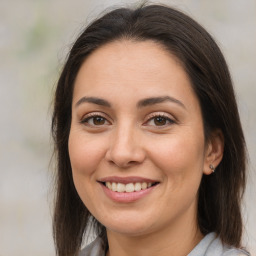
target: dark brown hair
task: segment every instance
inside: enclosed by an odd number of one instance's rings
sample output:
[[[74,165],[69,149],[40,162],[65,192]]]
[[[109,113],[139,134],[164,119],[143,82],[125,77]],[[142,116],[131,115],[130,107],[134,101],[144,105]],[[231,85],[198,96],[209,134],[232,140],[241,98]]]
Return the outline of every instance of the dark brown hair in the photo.
[[[240,208],[241,198],[244,191],[246,179],[246,156],[245,143],[229,71],[222,53],[210,35],[195,21],[183,13],[172,8],[159,5],[144,5],[136,9],[122,8],[111,11],[92,23],[83,31],[74,44],[70,52],[59,79],[56,90],[54,110],[52,120],[52,132],[55,144],[55,150],[57,161],[55,210],[53,224],[53,229],[57,255],[76,255],[80,249],[84,234],[91,222],[96,223],[96,229],[98,234],[105,236],[105,228],[93,218],[78,196],[73,181],[70,160],[68,150],[68,143],[71,121],[71,110],[74,81],[81,66],[86,57],[96,49],[109,42],[122,39],[137,41],[152,40],[160,44],[179,59],[190,79],[191,83],[200,103],[204,122],[205,138],[208,139],[214,129],[220,129],[224,135],[225,145],[223,159],[213,175],[203,176],[199,190],[198,211],[198,224],[202,233],[206,234],[213,231],[217,233],[223,242],[240,248],[242,232],[242,221]]]

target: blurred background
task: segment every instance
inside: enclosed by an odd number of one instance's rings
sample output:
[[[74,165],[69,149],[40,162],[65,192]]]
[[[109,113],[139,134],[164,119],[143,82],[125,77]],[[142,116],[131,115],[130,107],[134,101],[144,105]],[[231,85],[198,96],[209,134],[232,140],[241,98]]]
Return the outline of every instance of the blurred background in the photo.
[[[54,255],[54,249],[51,231],[52,201],[53,196],[52,185],[53,166],[49,166],[52,151],[52,143],[50,137],[51,104],[54,87],[68,51],[82,27],[96,17],[105,9],[111,6],[122,6],[136,1],[98,0],[1,0],[0,7],[0,155],[0,256],[28,256],[32,255],[43,256]],[[256,256],[256,154],[256,99],[256,0],[172,0],[160,1],[161,2],[181,9],[201,23],[215,38],[223,51],[229,65],[237,94],[237,98],[250,157],[249,169],[250,173],[244,204],[244,218],[245,224],[244,243]]]

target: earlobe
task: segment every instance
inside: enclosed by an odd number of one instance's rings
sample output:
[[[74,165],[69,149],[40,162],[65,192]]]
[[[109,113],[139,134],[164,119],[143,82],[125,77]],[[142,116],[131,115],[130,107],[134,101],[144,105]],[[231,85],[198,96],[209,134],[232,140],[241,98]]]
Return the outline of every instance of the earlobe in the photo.
[[[222,131],[219,129],[218,129],[213,132],[212,133],[208,142],[205,153],[204,169],[203,172],[204,174],[209,175],[214,172],[221,161],[223,157],[224,147],[224,137]]]

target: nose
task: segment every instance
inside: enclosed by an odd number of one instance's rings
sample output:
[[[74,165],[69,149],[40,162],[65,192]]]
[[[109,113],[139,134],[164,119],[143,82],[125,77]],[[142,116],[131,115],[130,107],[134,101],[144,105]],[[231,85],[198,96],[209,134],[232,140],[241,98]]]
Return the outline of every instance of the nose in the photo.
[[[142,141],[141,137],[135,129],[136,128],[129,127],[120,128],[115,130],[112,135],[109,147],[106,153],[106,157],[107,161],[121,168],[127,168],[136,165],[141,164],[145,160],[146,154],[143,148]]]

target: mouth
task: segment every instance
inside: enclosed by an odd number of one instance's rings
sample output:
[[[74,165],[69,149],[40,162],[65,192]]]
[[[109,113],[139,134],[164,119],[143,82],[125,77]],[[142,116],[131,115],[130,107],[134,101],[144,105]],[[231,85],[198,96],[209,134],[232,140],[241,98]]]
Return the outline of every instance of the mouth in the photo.
[[[124,193],[125,192],[127,193],[138,192],[142,190],[145,190],[151,187],[155,186],[160,182],[153,182],[155,183],[149,182],[144,182],[128,183],[128,184],[112,182],[108,181],[109,182],[102,182],[103,185],[109,189],[114,192]]]
[[[119,203],[132,203],[141,199],[154,192],[156,187],[161,183],[158,181],[145,178],[141,177],[123,177],[111,176],[113,177],[108,177],[98,180],[98,182],[102,187],[105,194],[105,195],[113,201]]]
[[[101,180],[99,182],[111,191],[121,193],[128,193],[137,192],[148,189],[159,184],[159,182],[154,180],[146,179],[139,177],[129,177],[125,178],[117,177],[109,177]]]

